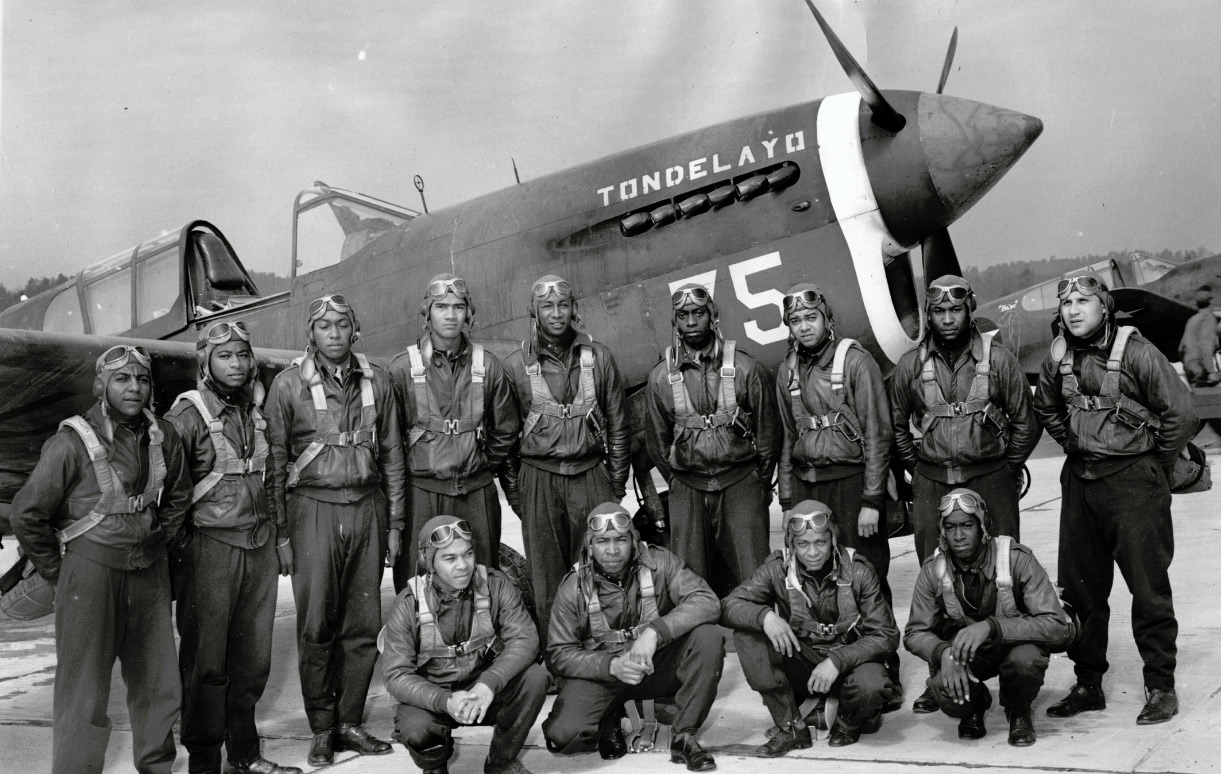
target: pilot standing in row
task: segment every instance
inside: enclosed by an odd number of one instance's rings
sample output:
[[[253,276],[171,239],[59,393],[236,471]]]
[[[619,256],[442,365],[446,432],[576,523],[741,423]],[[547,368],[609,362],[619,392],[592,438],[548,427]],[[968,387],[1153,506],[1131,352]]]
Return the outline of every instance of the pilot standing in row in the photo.
[[[720,338],[717,306],[706,287],[688,282],[671,294],[674,341],[648,378],[648,446],[651,459],[669,483],[670,548],[721,596],[751,576],[769,553],[771,483],[782,439],[770,377],[753,357],[737,349],[735,341]]]
[[[311,766],[331,765],[336,749],[378,755],[391,753],[390,745],[369,735],[363,727],[364,707],[377,657],[376,638],[381,626],[380,586],[384,558],[393,564],[400,552],[406,513],[403,449],[389,375],[351,347],[360,334],[355,311],[342,295],[326,295],[310,303],[308,321],[309,344],[304,355],[275,377],[267,399],[268,437],[272,462],[272,506],[279,524],[287,524],[288,534],[279,536],[277,547],[292,549],[301,690],[314,739],[307,759]]]
[[[172,728],[179,715],[181,693],[173,633],[167,549],[178,555],[190,550],[181,528],[193,495],[182,445],[173,425],[152,415],[152,359],[145,348],[119,345],[106,350],[96,361],[93,394],[98,401],[85,415],[68,418],[44,445],[36,466],[14,499],[11,519],[15,536],[41,577],[53,585],[57,666],[54,681],[52,774],[101,774],[111,729],[107,711],[115,657],[120,659],[131,721],[134,768],[142,774],[169,774],[176,752]]]
[[[180,634],[179,665],[182,678],[181,740],[189,755],[188,772],[221,772],[221,745],[227,746],[229,771],[239,774],[301,774],[300,768],[279,766],[261,756],[254,708],[262,695],[270,673],[278,574],[289,575],[294,564],[285,524],[275,525],[263,482],[269,452],[264,419],[260,409],[264,397],[247,327],[239,322],[219,322],[201,331],[197,346],[197,389],[181,394],[166,415],[180,433],[193,487],[191,514],[184,527],[191,543],[175,563],[178,629]],[[276,549],[281,534],[284,544]]]
[[[1055,339],[1040,374],[1033,405],[1042,424],[1068,454],[1061,475],[1062,492],[1058,581],[1082,620],[1082,638],[1067,653],[1074,663],[1077,682],[1065,698],[1048,708],[1048,715],[1067,718],[1083,711],[1106,709],[1102,681],[1108,665],[1109,596],[1117,563],[1132,595],[1132,629],[1144,666],[1146,702],[1136,721],[1142,725],[1166,722],[1179,711],[1174,679],[1178,630],[1168,572],[1174,547],[1169,474],[1179,454],[1196,432],[1198,420],[1190,392],[1164,355],[1131,327],[1117,325],[1110,289],[1096,273],[1089,272],[1062,280],[1058,284],[1060,336]]]
[[[494,568],[498,567],[501,524],[500,499],[492,479],[511,450],[519,428],[517,409],[508,376],[500,360],[467,335],[476,311],[466,281],[445,272],[429,281],[420,309],[427,330],[420,340],[392,360],[389,367],[403,427],[410,488],[408,549],[393,567],[395,592],[401,591],[416,571],[418,534],[423,523],[438,515],[453,515],[469,523],[474,532],[478,563]]]
[[[530,301],[531,336],[504,361],[521,411],[522,426],[521,439],[506,463],[506,498],[522,518],[524,543],[538,612],[540,633],[544,643],[556,591],[579,551],[584,537],[586,516],[597,504],[624,499],[629,468],[630,444],[621,377],[610,350],[573,326],[579,322],[577,302],[571,284],[556,275],[545,275],[533,284]]]
[[[902,355],[891,377],[891,398],[896,454],[912,475],[915,543],[918,561],[922,564],[938,546],[938,505],[942,497],[957,487],[969,487],[987,500],[996,532],[1020,540],[1019,517],[1020,484],[1024,465],[1042,432],[1032,410],[1028,383],[1014,354],[994,341],[993,333],[980,334],[972,318],[977,303],[970,285],[959,276],[947,275],[930,282],[926,296],[926,336],[917,348]],[[917,713],[936,712],[939,706],[931,690],[926,690],[912,706]],[[918,425],[923,436],[917,445],[910,424]],[[934,673],[939,665],[931,662],[930,668]]]

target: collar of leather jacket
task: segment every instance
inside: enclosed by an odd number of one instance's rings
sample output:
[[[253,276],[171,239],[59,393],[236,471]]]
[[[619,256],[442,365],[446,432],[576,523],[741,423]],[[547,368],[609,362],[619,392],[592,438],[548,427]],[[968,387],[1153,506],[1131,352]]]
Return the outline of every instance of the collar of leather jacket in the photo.
[[[983,356],[983,343],[982,336],[973,320],[969,329],[970,342],[968,348],[975,361],[979,362]],[[948,349],[930,332],[928,339],[929,352],[939,354],[943,361],[952,366],[953,364],[950,360],[950,355],[956,354]]]
[[[995,540],[988,539],[976,560],[964,566],[952,553],[948,554],[953,572],[957,575],[972,571],[978,571],[985,579],[992,580],[996,574],[995,567]]]
[[[821,368],[827,368],[832,364],[837,344],[841,337],[834,333],[813,349],[808,349],[798,344],[798,352],[800,360],[806,363],[814,362]]]
[[[719,364],[721,356],[721,340],[714,332],[711,344],[703,350],[693,352],[686,344],[679,344],[679,366],[690,365],[698,368],[707,363],[715,363]]]
[[[543,343],[541,336],[539,336],[533,347],[527,347],[528,351],[524,353],[524,358],[527,365],[531,365],[539,360],[543,352],[550,354],[550,348]],[[582,344],[589,345],[593,343],[592,337],[585,333],[578,332],[572,329],[573,337],[565,350],[565,354],[570,353]]]

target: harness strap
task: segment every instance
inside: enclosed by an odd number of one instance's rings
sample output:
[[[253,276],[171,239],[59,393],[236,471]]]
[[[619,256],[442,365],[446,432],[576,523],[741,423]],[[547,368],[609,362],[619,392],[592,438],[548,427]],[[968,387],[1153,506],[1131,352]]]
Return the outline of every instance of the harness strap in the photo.
[[[803,588],[798,575],[797,562],[785,548],[783,555],[786,568],[785,583],[790,609],[789,620],[791,627],[824,644],[833,642],[846,643],[850,632],[859,625],[861,617],[852,589],[853,572],[852,563],[856,553],[854,549],[845,547],[839,553],[840,570],[836,579],[838,616],[835,624],[825,624],[815,619],[812,612],[813,604]],[[780,611],[778,604],[776,608],[778,615]]]
[[[72,522],[63,529],[56,532],[61,547],[86,533],[102,521],[106,516],[139,513],[159,503],[167,470],[163,452],[164,435],[151,411],[144,409],[144,413],[149,422],[149,460],[150,472],[145,490],[136,496],[128,496],[119,481],[107,459],[107,451],[86,419],[81,416],[73,416],[60,423],[61,428],[68,427],[77,433],[86,447],[98,484],[101,496],[90,512],[83,518]]]
[[[988,415],[1002,415],[993,417],[999,422],[1004,413],[990,400],[989,380],[991,369],[991,355],[993,342],[998,330],[981,333],[982,349],[981,357],[976,363],[973,379],[965,401],[950,404],[946,399],[940,385],[936,380],[935,366],[931,353],[926,345],[921,348],[922,367],[921,374],[925,411],[921,424],[922,433],[927,433],[937,419],[965,416],[981,413]]]
[[[594,649],[599,645],[621,646],[636,639],[643,628],[660,616],[655,597],[655,588],[652,572],[642,561],[638,564],[636,576],[640,589],[641,612],[637,625],[629,629],[611,630],[603,610],[592,575],[592,570],[588,565],[582,566],[579,562],[573,566],[579,575],[579,584],[585,596],[590,628],[590,637],[584,641],[585,649]],[[642,558],[647,557],[647,544],[641,544]]]
[[[486,377],[485,351],[482,345],[472,342],[471,367],[471,386],[459,411],[460,419],[448,419],[442,416],[427,383],[426,363],[431,362],[434,349],[430,339],[426,339],[422,348],[417,345],[410,346],[407,351],[410,363],[415,399],[416,422],[409,430],[409,448],[415,445],[428,431],[445,435],[457,435],[473,432],[481,439],[484,404],[484,385]]]
[[[526,367],[531,386],[531,405],[524,423],[522,433],[523,437],[533,432],[542,415],[566,420],[575,418],[580,419],[597,410],[597,405],[594,372],[595,359],[592,347],[582,343],[579,347],[580,371],[579,393],[571,404],[560,404],[553,395],[541,372],[541,360],[537,359]]]
[[[1067,406],[1084,411],[1126,412],[1139,418],[1142,424],[1136,428],[1147,426],[1156,431],[1161,427],[1160,419],[1145,407],[1120,391],[1121,366],[1128,341],[1136,329],[1131,326],[1119,326],[1107,360],[1106,372],[1099,395],[1089,395],[1082,393],[1077,377],[1073,370],[1075,361],[1073,349],[1068,348],[1060,360],[1059,369],[1061,376],[1061,394]]]
[[[1011,552],[1013,541],[1012,536],[1000,535],[994,538],[996,545],[996,563],[997,603],[997,614],[1003,617],[1015,617],[1019,615],[1014,593],[1011,566]]]
[[[484,565],[477,565],[474,592],[474,616],[470,634],[467,640],[457,645],[447,644],[441,635],[436,623],[436,615],[432,611],[428,601],[428,590],[431,583],[431,575],[416,576],[408,581],[417,602],[417,620],[420,626],[419,656],[426,659],[453,659],[477,653],[493,644],[497,638],[490,612],[491,606],[488,582],[487,569]]]
[[[195,504],[217,486],[226,475],[246,475],[261,474],[265,471],[268,452],[266,436],[266,421],[256,405],[252,407],[251,415],[255,428],[255,448],[250,458],[241,458],[223,433],[223,423],[210,412],[202,395],[197,389],[180,394],[172,406],[186,401],[195,407],[208,427],[215,457],[213,469],[194,486],[191,504]]]
[[[338,424],[328,407],[321,376],[312,357],[302,356],[291,361],[300,368],[301,378],[308,383],[315,410],[315,437],[298,458],[288,464],[287,488],[295,487],[299,482],[301,473],[327,446],[350,447],[369,445],[376,456],[378,452],[377,437],[377,415],[373,389],[373,372],[367,357],[362,353],[353,353],[362,374],[361,393],[361,426],[352,431],[338,431]]]
[[[695,412],[680,368],[676,365],[673,353],[673,347],[666,347],[665,357],[675,410],[675,428],[709,429],[729,426],[737,419],[738,407],[736,396],[736,368],[734,364],[736,349],[736,342],[732,340],[723,340],[721,366],[719,370],[720,382],[718,402],[712,414],[704,415]]]

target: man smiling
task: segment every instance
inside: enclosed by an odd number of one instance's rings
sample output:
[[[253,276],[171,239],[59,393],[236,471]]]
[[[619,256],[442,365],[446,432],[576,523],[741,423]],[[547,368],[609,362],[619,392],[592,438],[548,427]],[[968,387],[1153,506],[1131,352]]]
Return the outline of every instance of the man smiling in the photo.
[[[444,774],[454,749],[452,728],[468,725],[493,725],[495,729],[484,768],[485,774],[530,774],[517,758],[546,698],[547,674],[543,666],[533,663],[538,647],[537,631],[514,584],[504,575],[477,562],[473,531],[466,521],[443,514],[424,523],[419,538],[419,573],[398,597],[380,641],[385,654],[384,679],[388,692],[396,700],[395,735],[426,774]]]

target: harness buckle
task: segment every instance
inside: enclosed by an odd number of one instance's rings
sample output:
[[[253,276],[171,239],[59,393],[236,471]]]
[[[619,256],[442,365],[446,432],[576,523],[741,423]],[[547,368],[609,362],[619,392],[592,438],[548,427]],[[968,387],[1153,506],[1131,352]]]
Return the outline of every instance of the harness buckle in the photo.
[[[460,434],[460,420],[456,419],[445,419],[443,432],[448,435],[455,435]]]
[[[570,419],[572,415],[571,412],[571,404],[564,404],[560,406],[561,412],[561,418],[566,419]]]
[[[703,427],[706,429],[714,428],[715,415],[700,415],[703,422]]]

